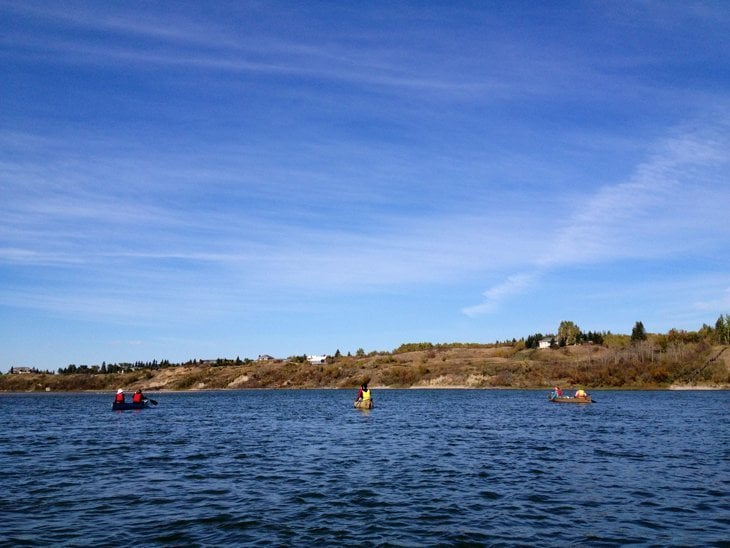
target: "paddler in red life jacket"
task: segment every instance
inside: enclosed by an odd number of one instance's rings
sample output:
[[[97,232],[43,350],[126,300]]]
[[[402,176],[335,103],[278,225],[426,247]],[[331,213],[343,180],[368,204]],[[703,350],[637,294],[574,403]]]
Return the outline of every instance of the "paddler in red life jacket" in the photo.
[[[125,401],[125,397],[123,389],[119,388],[115,397],[114,403],[124,403]]]
[[[141,389],[138,389],[134,394],[133,396],[132,403],[140,404],[143,403],[144,399]]]

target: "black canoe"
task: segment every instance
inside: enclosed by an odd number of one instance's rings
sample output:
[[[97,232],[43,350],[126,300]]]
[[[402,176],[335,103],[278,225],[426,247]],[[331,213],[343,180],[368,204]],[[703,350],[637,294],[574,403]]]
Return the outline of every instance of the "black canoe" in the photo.
[[[152,407],[147,399],[143,403],[136,403],[128,402],[120,403],[114,402],[112,405],[112,410],[132,410],[143,409]]]

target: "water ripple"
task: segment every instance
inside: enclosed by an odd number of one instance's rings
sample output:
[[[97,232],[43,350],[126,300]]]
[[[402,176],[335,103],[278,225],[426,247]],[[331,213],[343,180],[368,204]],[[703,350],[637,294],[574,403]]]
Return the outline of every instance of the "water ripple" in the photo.
[[[627,544],[706,546],[727,543],[730,524],[729,433],[725,421],[729,393],[605,393],[600,405],[575,408],[548,404],[541,393],[506,391],[379,391],[379,407],[365,414],[349,407],[350,392],[331,391],[266,391],[160,394],[158,408],[136,413],[111,413],[108,395],[1,395],[0,466],[3,470],[0,509],[3,542],[12,545],[98,545],[140,543],[151,545],[341,545],[366,542],[386,546],[431,546],[448,545],[533,546],[547,541],[573,545],[613,546]]]

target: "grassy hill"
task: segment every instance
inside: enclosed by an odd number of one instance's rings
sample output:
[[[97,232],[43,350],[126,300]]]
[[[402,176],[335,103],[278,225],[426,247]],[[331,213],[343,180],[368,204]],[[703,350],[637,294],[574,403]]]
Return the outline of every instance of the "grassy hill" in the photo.
[[[527,349],[522,341],[503,345],[455,344],[434,345],[426,343],[404,345],[391,352],[374,352],[367,355],[332,357],[323,365],[311,365],[295,359],[237,362],[227,360],[195,365],[171,365],[138,368],[125,372],[101,374],[85,373],[63,374],[0,374],[0,391],[61,391],[133,389],[140,388],[146,391],[257,388],[354,388],[366,381],[374,388],[548,388],[556,385],[569,389],[580,386],[590,389],[612,388],[635,389],[685,387],[730,389],[730,346],[712,345],[702,340],[663,345],[659,339],[634,344],[624,340],[606,345],[580,345],[549,349]]]

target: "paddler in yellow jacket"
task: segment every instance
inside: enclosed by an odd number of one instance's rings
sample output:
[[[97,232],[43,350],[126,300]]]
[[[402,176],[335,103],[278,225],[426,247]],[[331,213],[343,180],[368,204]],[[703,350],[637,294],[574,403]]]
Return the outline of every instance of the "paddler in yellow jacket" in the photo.
[[[578,389],[575,393],[575,398],[586,398],[587,396],[586,392],[582,389]]]
[[[371,393],[366,382],[365,384],[362,384],[358,392],[358,394],[355,401],[357,402],[369,400],[371,399]]]

